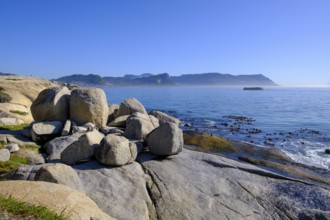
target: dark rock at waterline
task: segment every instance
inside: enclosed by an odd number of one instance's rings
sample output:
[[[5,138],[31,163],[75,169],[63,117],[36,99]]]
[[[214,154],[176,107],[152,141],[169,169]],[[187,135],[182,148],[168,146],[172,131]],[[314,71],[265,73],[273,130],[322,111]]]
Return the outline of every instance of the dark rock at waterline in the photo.
[[[330,149],[326,149],[325,152],[325,154],[330,154]]]

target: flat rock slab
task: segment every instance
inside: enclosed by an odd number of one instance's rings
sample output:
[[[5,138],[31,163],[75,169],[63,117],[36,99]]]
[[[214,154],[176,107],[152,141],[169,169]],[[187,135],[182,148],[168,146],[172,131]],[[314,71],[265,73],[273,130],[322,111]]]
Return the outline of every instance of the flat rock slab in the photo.
[[[303,211],[310,210],[330,211],[330,190],[324,188],[281,176],[251,165],[238,162],[219,156],[185,150],[182,153],[165,158],[157,157],[150,154],[142,154],[138,158],[144,169],[150,176],[152,180],[152,184],[148,186],[149,193],[154,203],[159,219],[296,219]]]
[[[144,172],[141,166],[136,162],[120,167],[105,166],[95,161],[92,161],[87,163],[81,164],[74,167],[84,186],[87,195],[94,200],[103,211],[112,216],[118,219],[156,219],[155,209],[149,195],[146,187],[148,176]]]
[[[157,156],[149,153],[143,153],[138,156],[139,163],[135,162],[126,166],[118,167],[104,166],[95,161],[79,165],[74,167],[88,195],[96,202],[103,211],[112,216],[119,219],[261,219],[276,219],[280,220],[298,219],[298,216],[304,216],[309,213],[320,213],[324,216],[329,215],[330,205],[330,189],[279,175],[252,165],[239,162],[220,156],[185,150],[179,154],[166,157]]]

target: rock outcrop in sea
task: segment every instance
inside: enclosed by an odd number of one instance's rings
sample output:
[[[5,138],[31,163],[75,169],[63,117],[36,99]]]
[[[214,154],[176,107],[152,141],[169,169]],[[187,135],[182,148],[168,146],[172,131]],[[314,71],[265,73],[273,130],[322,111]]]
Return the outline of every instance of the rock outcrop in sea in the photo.
[[[29,164],[0,175],[6,182],[0,182],[0,194],[7,195],[32,203],[37,201],[51,209],[55,204],[46,200],[51,195],[55,195],[58,210],[65,204],[70,208],[65,209],[70,219],[156,219],[326,219],[330,219],[330,185],[328,180],[322,182],[312,181],[300,177],[284,175],[250,164],[241,162],[221,156],[188,150],[184,148],[183,133],[180,127],[180,120],[156,110],[148,113],[144,106],[135,98],[125,100],[119,105],[106,103],[106,98],[103,90],[92,88],[88,89],[46,88],[32,104],[31,112],[39,120],[33,122],[23,131],[9,131],[0,135],[0,139],[5,146],[16,142],[18,149],[15,154],[26,151],[30,159]],[[42,146],[39,153],[33,155],[25,146],[37,144]],[[0,150],[0,158],[7,160],[11,153],[8,149]],[[15,192],[15,188],[20,187],[19,191]]]

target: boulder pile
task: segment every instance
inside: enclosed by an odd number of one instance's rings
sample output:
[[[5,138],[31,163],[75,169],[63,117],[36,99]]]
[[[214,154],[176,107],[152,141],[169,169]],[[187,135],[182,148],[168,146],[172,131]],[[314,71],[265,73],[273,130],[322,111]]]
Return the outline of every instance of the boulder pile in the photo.
[[[124,101],[119,105],[113,104],[108,105],[106,95],[102,89],[96,88],[79,88],[71,91],[65,87],[54,87],[43,90],[38,96],[31,106],[31,111],[35,121],[23,132],[25,136],[42,145],[47,154],[46,162],[60,162],[68,165],[72,165],[88,161],[94,158],[104,165],[121,166],[131,163],[135,160],[139,152],[144,150],[160,156],[167,156],[177,154],[182,151],[183,143],[183,134],[179,126],[180,121],[162,112],[153,110],[149,115],[144,106],[136,98],[131,98]]]

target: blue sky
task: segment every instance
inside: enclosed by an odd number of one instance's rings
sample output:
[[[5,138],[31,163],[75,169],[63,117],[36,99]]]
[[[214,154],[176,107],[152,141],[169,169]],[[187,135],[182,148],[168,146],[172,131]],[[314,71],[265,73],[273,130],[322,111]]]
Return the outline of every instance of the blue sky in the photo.
[[[235,74],[263,74],[282,85],[330,85],[330,0],[130,0],[46,0],[0,0],[0,71],[49,78],[54,78],[71,74],[87,74],[92,73],[102,75],[121,76],[125,74],[158,73],[167,72],[172,75],[192,73],[217,72]]]

